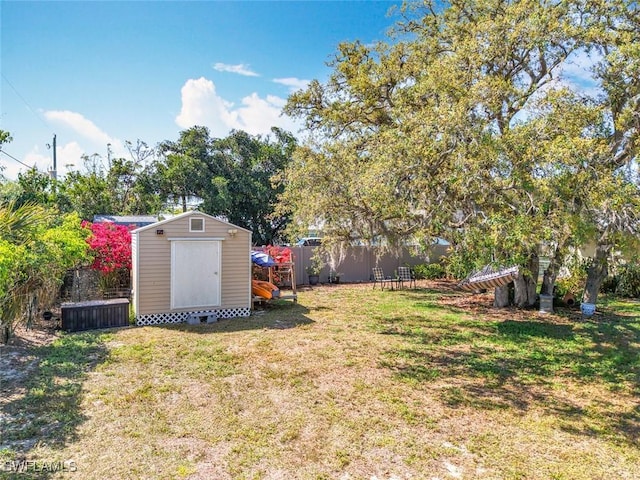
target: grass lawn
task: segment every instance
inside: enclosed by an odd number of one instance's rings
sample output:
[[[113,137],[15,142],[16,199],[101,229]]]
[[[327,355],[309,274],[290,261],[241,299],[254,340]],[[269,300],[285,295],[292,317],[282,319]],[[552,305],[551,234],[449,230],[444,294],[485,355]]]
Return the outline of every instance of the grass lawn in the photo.
[[[638,479],[640,473],[640,302],[604,301],[600,313],[586,320],[575,310],[551,315],[491,308],[491,295],[457,294],[444,283],[424,283],[415,290],[373,292],[370,285],[323,286],[299,292],[299,304],[281,302],[247,319],[223,320],[214,325],[149,327],[59,335],[53,343],[24,347],[4,347],[3,357],[13,361],[2,386],[0,478],[189,479]],[[30,471],[17,476],[6,470],[24,460],[35,462]],[[46,472],[50,469],[74,467],[77,473]]]

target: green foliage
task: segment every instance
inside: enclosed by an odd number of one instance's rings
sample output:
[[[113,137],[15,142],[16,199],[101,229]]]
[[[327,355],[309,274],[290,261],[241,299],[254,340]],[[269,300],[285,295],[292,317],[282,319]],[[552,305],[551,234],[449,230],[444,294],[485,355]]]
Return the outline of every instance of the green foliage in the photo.
[[[568,273],[557,280],[555,292],[557,296],[562,297],[566,294],[570,294],[579,295],[585,287],[588,269],[591,264],[591,258],[583,259],[573,254],[565,263],[565,267]]]
[[[440,279],[446,277],[446,270],[443,264],[439,263],[434,263],[430,264],[419,264],[412,267],[412,269],[416,279]]]
[[[617,282],[615,293],[620,296],[635,298],[640,298],[640,263],[637,261],[627,263],[621,266],[616,276]]]
[[[17,183],[20,188],[20,194],[16,202],[18,206],[24,204],[36,204],[46,206],[54,205],[57,200],[52,188],[55,182],[47,173],[41,172],[33,168],[24,173],[19,173]]]
[[[206,213],[225,216],[230,222],[253,231],[253,244],[268,245],[282,239],[282,233],[291,216],[286,209],[276,213],[275,207],[284,188],[280,175],[290,160],[297,141],[291,134],[276,128],[272,128],[272,135],[264,137],[250,135],[242,131],[234,131],[226,138],[212,140],[206,127],[193,127],[180,133],[180,137],[177,142],[165,141],[160,147],[163,158],[155,163],[155,176],[162,197],[180,205],[184,212],[187,208],[187,199],[193,197],[203,200],[199,208]]]
[[[18,244],[23,244],[36,237],[42,225],[47,224],[52,221],[54,212],[46,209],[39,205],[29,204],[19,206],[14,202],[5,203],[0,205],[0,238]]]
[[[616,275],[609,275],[603,282],[600,289],[601,293],[611,294],[615,294],[618,284],[619,280]]]
[[[307,275],[319,275],[322,270],[326,264],[319,253],[320,252],[316,252],[312,258],[311,263],[306,269]]]
[[[57,225],[44,231],[41,237],[42,242],[47,245],[47,257],[55,266],[55,272],[59,274],[74,267],[88,263],[91,258],[89,249],[86,240],[90,233],[90,229],[82,227],[82,223],[80,217],[77,213],[70,213],[62,217],[61,222]]]
[[[21,321],[30,322],[39,308],[48,307],[54,301],[66,270],[88,261],[88,246],[85,241],[89,232],[81,226],[78,214],[54,216],[54,212],[39,205],[27,204],[21,205],[8,204],[0,206],[0,334],[6,339]]]
[[[0,130],[0,147],[5,143],[10,143],[13,139],[11,135],[8,131]]]
[[[84,174],[76,171],[67,173],[65,181],[65,191],[71,200],[72,208],[80,215],[82,219],[92,221],[95,214],[115,214],[117,213],[109,199],[109,192],[106,180],[100,172],[92,172]]]
[[[22,261],[25,257],[26,253],[25,247],[13,244],[5,240],[0,240],[0,298],[5,297],[19,280],[21,275],[21,268]]]
[[[594,238],[602,225],[613,232],[628,231],[638,217],[638,186],[616,172],[636,155],[638,97],[638,39],[637,8],[626,1],[603,2],[540,2],[536,0],[505,2],[463,0],[458,2],[406,3],[393,41],[369,46],[357,42],[340,44],[331,65],[334,70],[326,83],[315,82],[290,97],[285,112],[304,121],[311,132],[305,144],[298,148],[285,175],[287,187],[281,198],[297,220],[291,227],[292,232],[322,223],[326,238],[344,242],[354,238],[394,248],[410,237],[425,244],[436,235],[451,240],[454,250],[447,271],[459,279],[482,265],[527,265],[545,246],[562,258],[568,250]],[[592,98],[558,86],[555,79],[570,56],[592,49],[603,53],[597,76],[607,95]],[[608,235],[607,241],[620,241],[616,235]]]
[[[283,240],[283,232],[290,219],[290,214],[276,212],[275,208],[285,185],[277,179],[290,161],[297,142],[292,135],[280,129],[272,128],[272,135],[267,137],[251,136],[241,131],[234,131],[227,138],[216,141],[214,147],[219,156],[225,155],[229,171],[224,179],[226,191],[226,203],[222,210],[212,209],[209,213],[226,215],[229,221],[252,231],[252,241],[258,245],[266,245]],[[207,212],[207,196],[205,200],[204,208]],[[218,177],[217,182],[223,181]]]
[[[139,161],[120,158],[113,159],[106,171],[97,165],[92,165],[92,159],[85,157],[86,172],[73,171],[68,173],[61,187],[69,203],[69,209],[78,212],[82,219],[92,221],[95,214],[121,215],[154,213],[159,210],[160,204],[154,191],[156,187],[155,182],[147,168],[142,165]]]

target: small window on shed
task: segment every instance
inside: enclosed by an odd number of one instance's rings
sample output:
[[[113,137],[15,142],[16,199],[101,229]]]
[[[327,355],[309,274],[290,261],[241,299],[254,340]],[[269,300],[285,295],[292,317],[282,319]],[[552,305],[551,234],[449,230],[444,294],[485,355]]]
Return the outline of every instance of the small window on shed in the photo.
[[[190,232],[204,232],[204,218],[190,218]]]

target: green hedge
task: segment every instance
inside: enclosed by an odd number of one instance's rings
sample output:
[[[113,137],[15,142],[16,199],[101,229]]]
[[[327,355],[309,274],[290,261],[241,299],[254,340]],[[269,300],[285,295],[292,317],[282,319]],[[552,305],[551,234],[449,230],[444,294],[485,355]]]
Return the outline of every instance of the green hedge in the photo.
[[[416,279],[437,279],[444,278],[446,275],[445,268],[441,264],[437,263],[431,264],[420,264],[413,267],[413,271]]]
[[[615,294],[620,296],[627,297],[636,298],[640,297],[640,264],[636,262],[632,263],[628,263],[620,267],[620,269],[616,277],[617,281],[616,283]]]

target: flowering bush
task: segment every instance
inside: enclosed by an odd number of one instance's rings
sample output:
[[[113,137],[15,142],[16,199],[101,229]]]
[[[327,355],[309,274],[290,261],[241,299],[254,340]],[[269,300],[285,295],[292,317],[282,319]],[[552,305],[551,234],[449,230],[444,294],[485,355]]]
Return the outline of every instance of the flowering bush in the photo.
[[[120,273],[124,270],[130,270],[132,265],[131,240],[131,234],[127,227],[108,222],[106,223],[96,223],[90,224],[92,234],[87,240],[94,257],[91,268],[100,271],[102,275],[101,284],[104,288],[110,288],[117,287],[118,280]]]

